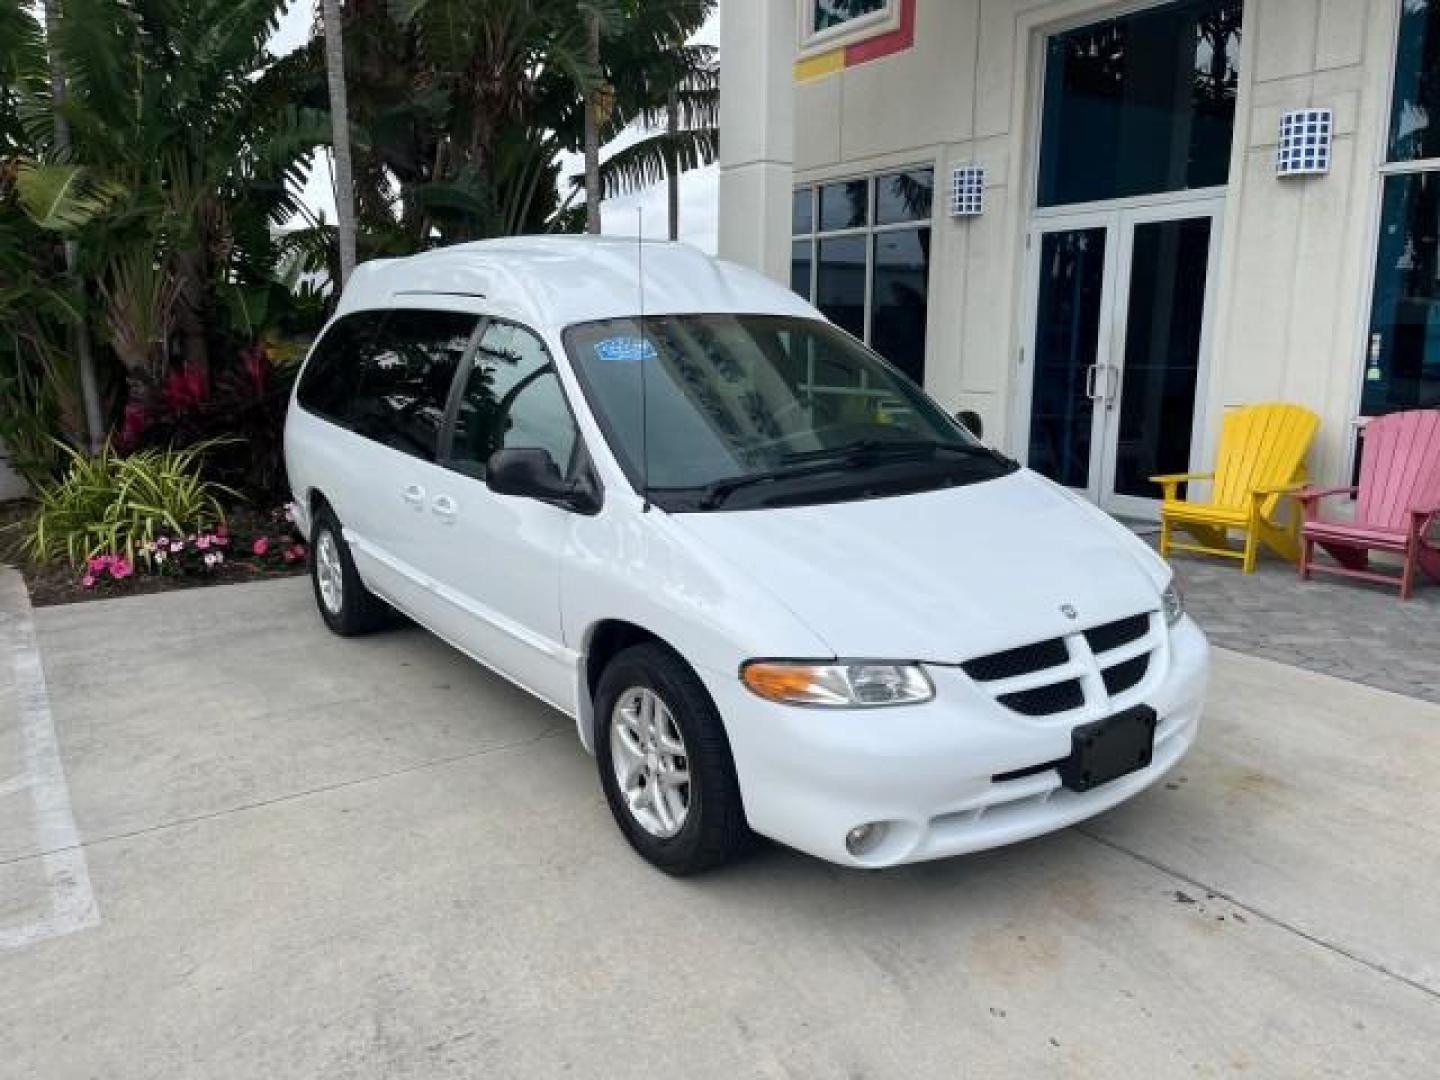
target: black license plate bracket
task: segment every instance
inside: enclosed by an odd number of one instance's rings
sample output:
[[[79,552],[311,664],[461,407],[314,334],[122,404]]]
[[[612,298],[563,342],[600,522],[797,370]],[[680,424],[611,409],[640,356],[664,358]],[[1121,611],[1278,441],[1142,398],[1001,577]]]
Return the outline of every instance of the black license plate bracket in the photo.
[[[1149,766],[1152,760],[1158,715],[1152,707],[1140,705],[1103,719],[1078,726],[1072,730],[1072,753],[1056,768],[1063,786],[1072,791],[1085,792]]]

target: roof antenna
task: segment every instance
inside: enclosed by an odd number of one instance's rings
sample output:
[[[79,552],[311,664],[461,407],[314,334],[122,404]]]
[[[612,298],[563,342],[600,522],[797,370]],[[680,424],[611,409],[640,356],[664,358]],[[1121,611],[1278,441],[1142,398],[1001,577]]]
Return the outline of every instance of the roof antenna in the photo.
[[[643,227],[643,207],[637,207],[637,266],[639,313],[639,342],[636,354],[640,368],[641,483],[642,513],[651,511],[648,442],[648,410],[647,363],[648,347],[645,329],[645,292],[643,246],[644,242]]]

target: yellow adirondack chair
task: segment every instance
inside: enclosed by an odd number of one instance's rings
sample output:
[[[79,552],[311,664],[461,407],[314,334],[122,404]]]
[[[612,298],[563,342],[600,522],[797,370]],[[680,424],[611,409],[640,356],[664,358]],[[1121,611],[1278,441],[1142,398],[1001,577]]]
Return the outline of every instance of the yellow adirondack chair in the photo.
[[[1224,419],[1215,472],[1155,476],[1150,479],[1163,487],[1161,554],[1166,557],[1175,549],[1241,560],[1246,574],[1254,572],[1261,543],[1293,562],[1298,561],[1300,515],[1292,510],[1283,520],[1279,514],[1283,500],[1306,484],[1305,458],[1319,425],[1319,418],[1308,409],[1288,403],[1263,403],[1233,409]],[[1213,480],[1211,501],[1205,503],[1179,499],[1179,484],[1198,480]],[[1177,529],[1192,536],[1197,543],[1180,543],[1173,538]],[[1239,532],[1244,543],[1237,549],[1229,543],[1229,533]]]

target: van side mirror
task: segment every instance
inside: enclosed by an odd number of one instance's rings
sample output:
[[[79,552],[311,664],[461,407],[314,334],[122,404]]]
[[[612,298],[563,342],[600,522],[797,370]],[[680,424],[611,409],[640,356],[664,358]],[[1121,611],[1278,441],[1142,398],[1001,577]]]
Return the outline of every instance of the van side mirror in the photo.
[[[955,414],[955,419],[977,439],[983,439],[983,422],[979,413],[972,410],[961,410]]]
[[[542,448],[504,448],[492,455],[486,467],[486,482],[489,488],[498,494],[538,500],[584,513],[595,513],[599,508],[599,501],[589,483],[566,481],[549,452]]]

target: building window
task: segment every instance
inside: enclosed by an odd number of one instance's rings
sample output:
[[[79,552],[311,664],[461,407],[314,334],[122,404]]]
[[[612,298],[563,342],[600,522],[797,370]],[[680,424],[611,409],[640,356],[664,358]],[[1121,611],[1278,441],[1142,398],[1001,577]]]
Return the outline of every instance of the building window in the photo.
[[[808,29],[810,34],[814,35],[864,19],[877,19],[888,12],[894,0],[804,0],[810,12]]]
[[[1365,357],[1361,413],[1368,416],[1406,409],[1440,406],[1440,159],[1440,58],[1440,5],[1398,0],[1400,19],[1382,202],[1370,331]]]
[[[868,344],[917,383],[923,384],[928,297],[934,169],[920,168],[799,188],[793,196],[791,281],[793,290],[812,301],[829,319]]]
[[[1185,0],[1054,35],[1047,40],[1038,201],[1041,207],[1088,202],[1223,185],[1228,179],[1239,71],[1243,0]]]

